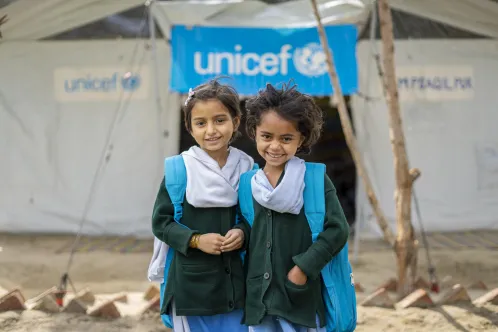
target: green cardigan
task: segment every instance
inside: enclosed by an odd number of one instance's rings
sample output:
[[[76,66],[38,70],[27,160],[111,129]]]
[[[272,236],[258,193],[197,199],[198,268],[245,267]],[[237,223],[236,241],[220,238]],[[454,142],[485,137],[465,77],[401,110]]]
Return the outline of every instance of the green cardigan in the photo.
[[[348,239],[349,227],[336,194],[336,190],[329,177],[325,175],[325,189],[326,215],[324,223],[324,230],[313,244],[309,226],[303,208],[299,214],[279,213],[263,207],[254,200],[255,217],[253,226],[251,231],[248,252],[248,272],[246,284],[246,301],[244,322],[248,325],[258,325],[267,314],[281,317],[293,323],[312,328],[316,327],[316,317],[319,317],[321,326],[325,325],[325,310],[321,292],[322,285],[320,272],[323,268],[344,246]],[[297,264],[308,277],[306,285],[296,285],[288,280],[287,274]],[[245,227],[249,227],[245,221]]]
[[[154,235],[175,250],[175,255],[171,264],[166,286],[163,305],[161,309],[162,314],[168,313],[171,301],[174,300],[177,314],[183,316],[213,315],[227,313],[235,309],[243,308],[245,291],[243,267],[239,251],[214,255],[207,254],[197,249],[189,248],[189,243],[193,234],[218,233],[223,235],[231,229],[240,227],[247,232],[247,228],[243,225],[235,225],[236,215],[236,207],[224,208],[195,208],[185,200],[183,204],[183,216],[181,221],[188,229],[174,221],[174,209],[163,179],[155,202],[152,219],[152,229]],[[246,232],[246,238],[250,236]]]

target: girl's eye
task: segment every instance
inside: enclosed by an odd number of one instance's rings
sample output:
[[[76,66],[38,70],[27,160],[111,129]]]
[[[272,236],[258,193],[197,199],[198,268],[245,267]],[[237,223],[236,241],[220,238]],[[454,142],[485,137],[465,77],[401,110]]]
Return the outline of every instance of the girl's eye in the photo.
[[[264,139],[270,139],[270,136],[265,134],[263,134],[262,137]]]
[[[283,141],[287,143],[292,141],[292,138],[288,137],[284,137],[286,138],[283,138]]]
[[[198,126],[202,126],[206,123],[203,121],[199,121],[195,124]]]
[[[217,123],[221,123],[225,122],[225,119],[217,119],[216,121]]]

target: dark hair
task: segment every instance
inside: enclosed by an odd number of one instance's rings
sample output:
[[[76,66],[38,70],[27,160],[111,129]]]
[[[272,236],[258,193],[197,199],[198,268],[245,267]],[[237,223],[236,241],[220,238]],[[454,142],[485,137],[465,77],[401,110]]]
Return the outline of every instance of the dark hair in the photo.
[[[283,118],[291,122],[295,123],[297,130],[304,136],[304,140],[297,153],[310,153],[312,146],[317,142],[320,137],[323,121],[322,111],[314,101],[312,97],[298,91],[296,85],[287,84],[283,84],[281,89],[277,89],[270,84],[267,84],[265,89],[259,91],[258,95],[246,101],[247,116],[246,123],[246,131],[250,138],[255,139],[256,127],[260,124],[262,116],[269,111],[273,111]]]
[[[183,109],[185,126],[189,133],[192,131],[191,116],[192,111],[197,101],[205,101],[215,99],[222,103],[224,107],[226,107],[233,119],[238,117],[240,119],[242,114],[240,107],[240,100],[237,91],[232,87],[228,85],[220,83],[218,77],[192,89]],[[240,134],[237,130],[233,132],[232,140],[236,138]]]

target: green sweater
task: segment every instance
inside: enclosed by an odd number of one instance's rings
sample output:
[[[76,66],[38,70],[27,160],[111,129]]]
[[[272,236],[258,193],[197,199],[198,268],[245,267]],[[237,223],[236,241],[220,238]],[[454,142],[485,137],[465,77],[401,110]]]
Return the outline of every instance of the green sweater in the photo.
[[[175,250],[175,255],[171,264],[166,286],[163,305],[161,309],[162,314],[167,313],[174,298],[177,315],[185,316],[212,315],[226,313],[236,309],[243,308],[245,287],[243,269],[239,251],[214,255],[207,254],[197,249],[189,248],[189,242],[193,234],[218,233],[223,235],[231,229],[236,227],[236,207],[224,208],[195,208],[185,200],[183,204],[183,214],[181,222],[187,229],[173,220],[174,209],[163,179],[155,202],[152,219],[152,229],[154,235]],[[247,228],[240,224],[242,229],[246,232]]]
[[[293,323],[312,328],[316,327],[316,316],[319,315],[321,327],[325,325],[325,308],[321,293],[322,284],[320,271],[344,246],[348,239],[349,227],[336,194],[336,190],[329,177],[325,175],[325,190],[326,212],[324,224],[324,230],[313,244],[310,230],[303,208],[298,216],[287,213],[279,213],[263,207],[254,200],[255,217],[250,236],[248,252],[248,272],[246,284],[246,301],[244,323],[248,325],[258,325],[266,315],[273,315],[281,317]],[[295,265],[299,266],[309,279],[305,285],[296,285],[288,280],[287,274]],[[244,219],[245,227],[250,227]]]

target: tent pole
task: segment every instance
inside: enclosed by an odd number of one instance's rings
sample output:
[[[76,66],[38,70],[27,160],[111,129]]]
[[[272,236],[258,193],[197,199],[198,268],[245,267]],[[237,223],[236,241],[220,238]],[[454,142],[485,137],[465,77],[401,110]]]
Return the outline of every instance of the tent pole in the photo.
[[[155,5],[155,1],[147,1],[146,4],[149,9],[148,21],[149,25],[149,30],[151,50],[151,57],[153,69],[153,74],[154,98],[156,106],[156,119],[158,147],[158,165],[161,165],[164,157],[163,136],[162,113],[161,99],[160,95],[159,82],[159,67],[157,53],[157,49],[156,28],[154,15]],[[158,168],[161,170],[157,173],[162,176],[162,168]]]
[[[154,13],[153,13],[155,5],[155,1],[151,1],[147,3],[149,7],[149,29],[151,45],[151,55],[153,64],[154,72],[153,76],[154,78],[154,97],[156,104],[158,114],[161,112],[161,101],[159,91],[159,68],[157,56],[156,30],[154,19]]]

